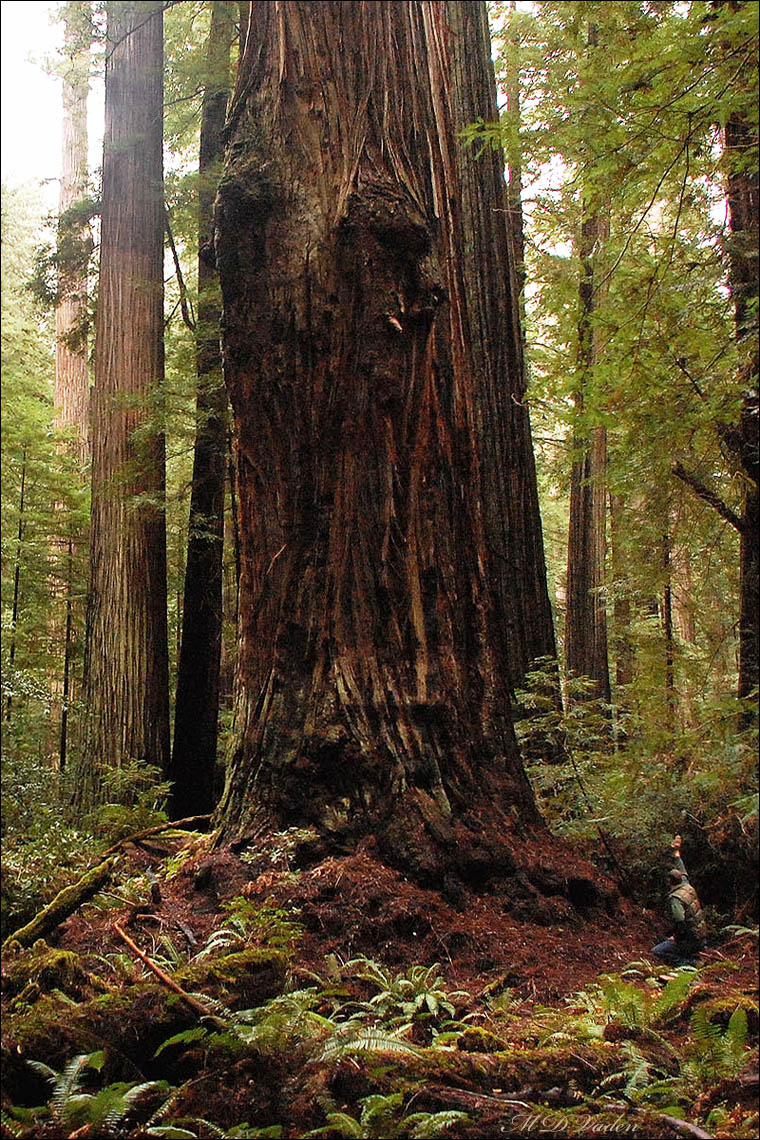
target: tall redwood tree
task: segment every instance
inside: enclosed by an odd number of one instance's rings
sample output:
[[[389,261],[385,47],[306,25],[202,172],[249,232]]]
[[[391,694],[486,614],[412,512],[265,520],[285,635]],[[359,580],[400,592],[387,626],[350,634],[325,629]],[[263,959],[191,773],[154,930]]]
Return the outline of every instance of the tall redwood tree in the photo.
[[[437,878],[452,863],[463,873],[510,864],[513,828],[539,819],[514,739],[507,691],[532,645],[552,640],[527,415],[520,402],[523,380],[516,290],[506,227],[505,190],[499,156],[479,160],[460,143],[458,130],[478,117],[496,116],[485,5],[459,2],[303,2],[254,4],[230,112],[228,155],[217,204],[216,245],[223,295],[225,371],[235,420],[241,539],[239,739],[220,810],[223,836],[247,832],[263,819],[280,826],[309,823],[337,842],[375,833],[385,856],[419,875]]]
[[[164,490],[164,442],[160,422],[160,387],[163,377],[163,250],[162,119],[163,3],[131,1],[107,4],[106,100],[99,291],[95,336],[92,451],[92,527],[87,672],[89,741],[84,795],[97,788],[103,769],[132,760],[167,766],[169,741]]]
[[[76,218],[76,207],[86,196],[88,181],[88,150],[87,101],[91,63],[90,52],[93,35],[91,3],[87,0],[72,0],[61,7],[64,29],[64,44],[62,68],[63,118],[62,167],[59,200],[59,300],[56,310],[56,363],[54,397],[57,427],[74,429],[77,457],[83,467],[89,459],[89,384],[86,328],[87,316],[87,256],[90,246],[89,226]]]
[[[171,800],[174,816],[181,817],[213,809],[219,701],[222,636],[222,606],[224,522],[224,491],[227,460],[228,405],[222,372],[220,340],[221,301],[218,279],[213,263],[213,205],[221,168],[222,140],[230,83],[230,50],[237,12],[234,3],[217,2],[212,6],[201,117],[198,208],[199,238],[198,280],[199,298],[196,330],[197,416],[182,623],[182,637],[179,657],[170,778],[174,781]]]

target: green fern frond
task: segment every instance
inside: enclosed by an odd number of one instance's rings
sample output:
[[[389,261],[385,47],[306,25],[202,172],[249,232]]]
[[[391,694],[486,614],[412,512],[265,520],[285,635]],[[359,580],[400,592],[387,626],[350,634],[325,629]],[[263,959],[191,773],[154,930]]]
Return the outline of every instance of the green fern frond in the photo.
[[[145,1093],[160,1087],[166,1087],[165,1082],[149,1081],[133,1085],[120,1093],[118,1098],[112,1109],[107,1113],[103,1121],[104,1128],[109,1133],[114,1133],[129,1112]]]
[[[27,1059],[26,1064],[46,1080],[50,1084],[54,1086],[59,1078],[60,1074],[45,1063],[35,1060]]]
[[[227,1132],[214,1123],[204,1118],[194,1118],[193,1123],[200,1129],[202,1127],[209,1135],[210,1140],[224,1140],[228,1136]]]
[[[98,1051],[94,1053],[77,1055],[68,1062],[59,1076],[54,1088],[50,1103],[51,1112],[60,1119],[64,1113],[68,1102],[79,1090],[84,1071],[89,1067],[98,1069],[102,1066],[103,1058],[103,1051]]]
[[[336,1033],[323,1047],[315,1059],[321,1062],[333,1062],[360,1052],[394,1052],[420,1056],[420,1049],[397,1036],[369,1028],[349,1033]]]
[[[14,1136],[20,1136],[26,1125],[20,1121],[13,1119],[5,1109],[0,1109],[0,1120],[5,1129]]]
[[[158,1057],[166,1048],[176,1044],[188,1044],[205,1039],[209,1036],[208,1030],[201,1026],[196,1026],[186,1030],[175,1034],[166,1039],[158,1048],[154,1053],[154,1057]]]
[[[149,1126],[144,1129],[145,1135],[162,1138],[162,1140],[198,1140],[197,1133],[174,1125]]]
[[[407,1128],[418,1117],[420,1118],[411,1129],[410,1135],[416,1140],[431,1140],[441,1136],[442,1132],[453,1125],[459,1124],[463,1125],[469,1122],[470,1118],[467,1113],[456,1110],[446,1110],[431,1114],[425,1113],[419,1113],[407,1118],[406,1122]]]
[[[693,1013],[691,1019],[691,1031],[696,1041],[701,1043],[712,1044],[721,1038],[722,1032],[720,1025],[711,1021],[706,1012],[703,1008],[698,1008]]]
[[[366,1135],[360,1122],[346,1113],[340,1112],[332,1112],[327,1115],[327,1122],[325,1126],[309,1131],[306,1136],[312,1137],[321,1136],[328,1133],[332,1134],[336,1133],[342,1137],[360,1139]]]
[[[694,974],[682,971],[667,983],[652,1010],[652,1021],[664,1019],[682,1004],[691,988],[694,978]]]
[[[724,1039],[724,1048],[727,1065],[732,1074],[738,1074],[743,1066],[747,1050],[748,1024],[746,1011],[738,1007],[733,1013],[729,1021]]]

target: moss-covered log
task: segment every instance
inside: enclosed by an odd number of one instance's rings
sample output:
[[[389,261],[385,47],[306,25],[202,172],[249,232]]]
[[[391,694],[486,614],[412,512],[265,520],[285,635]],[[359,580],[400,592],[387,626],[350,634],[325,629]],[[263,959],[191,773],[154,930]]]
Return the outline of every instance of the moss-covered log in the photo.
[[[109,880],[116,860],[112,856],[91,869],[75,883],[61,890],[49,904],[28,923],[17,930],[3,943],[3,953],[12,940],[26,947],[31,946],[36,940],[45,938],[81,906],[97,894]]]

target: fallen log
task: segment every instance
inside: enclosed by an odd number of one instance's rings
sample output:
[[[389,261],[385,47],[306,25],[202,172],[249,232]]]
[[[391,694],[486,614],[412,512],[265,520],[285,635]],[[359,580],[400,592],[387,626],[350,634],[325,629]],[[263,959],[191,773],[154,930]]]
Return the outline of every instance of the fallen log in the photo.
[[[30,946],[38,939],[45,938],[81,906],[97,894],[109,880],[116,860],[113,855],[88,871],[75,883],[62,889],[49,904],[34,917],[30,922],[13,932],[3,943],[2,951],[5,952],[10,942],[15,941],[26,947]]]
[[[125,845],[137,842],[145,838],[170,830],[178,830],[189,829],[189,825],[209,821],[212,817],[208,814],[188,817],[174,821],[168,821],[162,824],[150,827],[124,837],[107,849],[103,856],[108,856],[122,849]]]

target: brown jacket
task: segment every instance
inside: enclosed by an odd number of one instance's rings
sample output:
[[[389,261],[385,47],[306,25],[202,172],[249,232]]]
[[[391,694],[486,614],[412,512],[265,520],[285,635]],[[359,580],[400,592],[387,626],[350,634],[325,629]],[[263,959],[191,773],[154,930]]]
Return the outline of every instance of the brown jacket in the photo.
[[[701,906],[696,892],[689,882],[682,882],[669,892],[671,911],[676,930],[675,934],[677,941],[688,940],[704,945],[707,937],[707,930]]]

